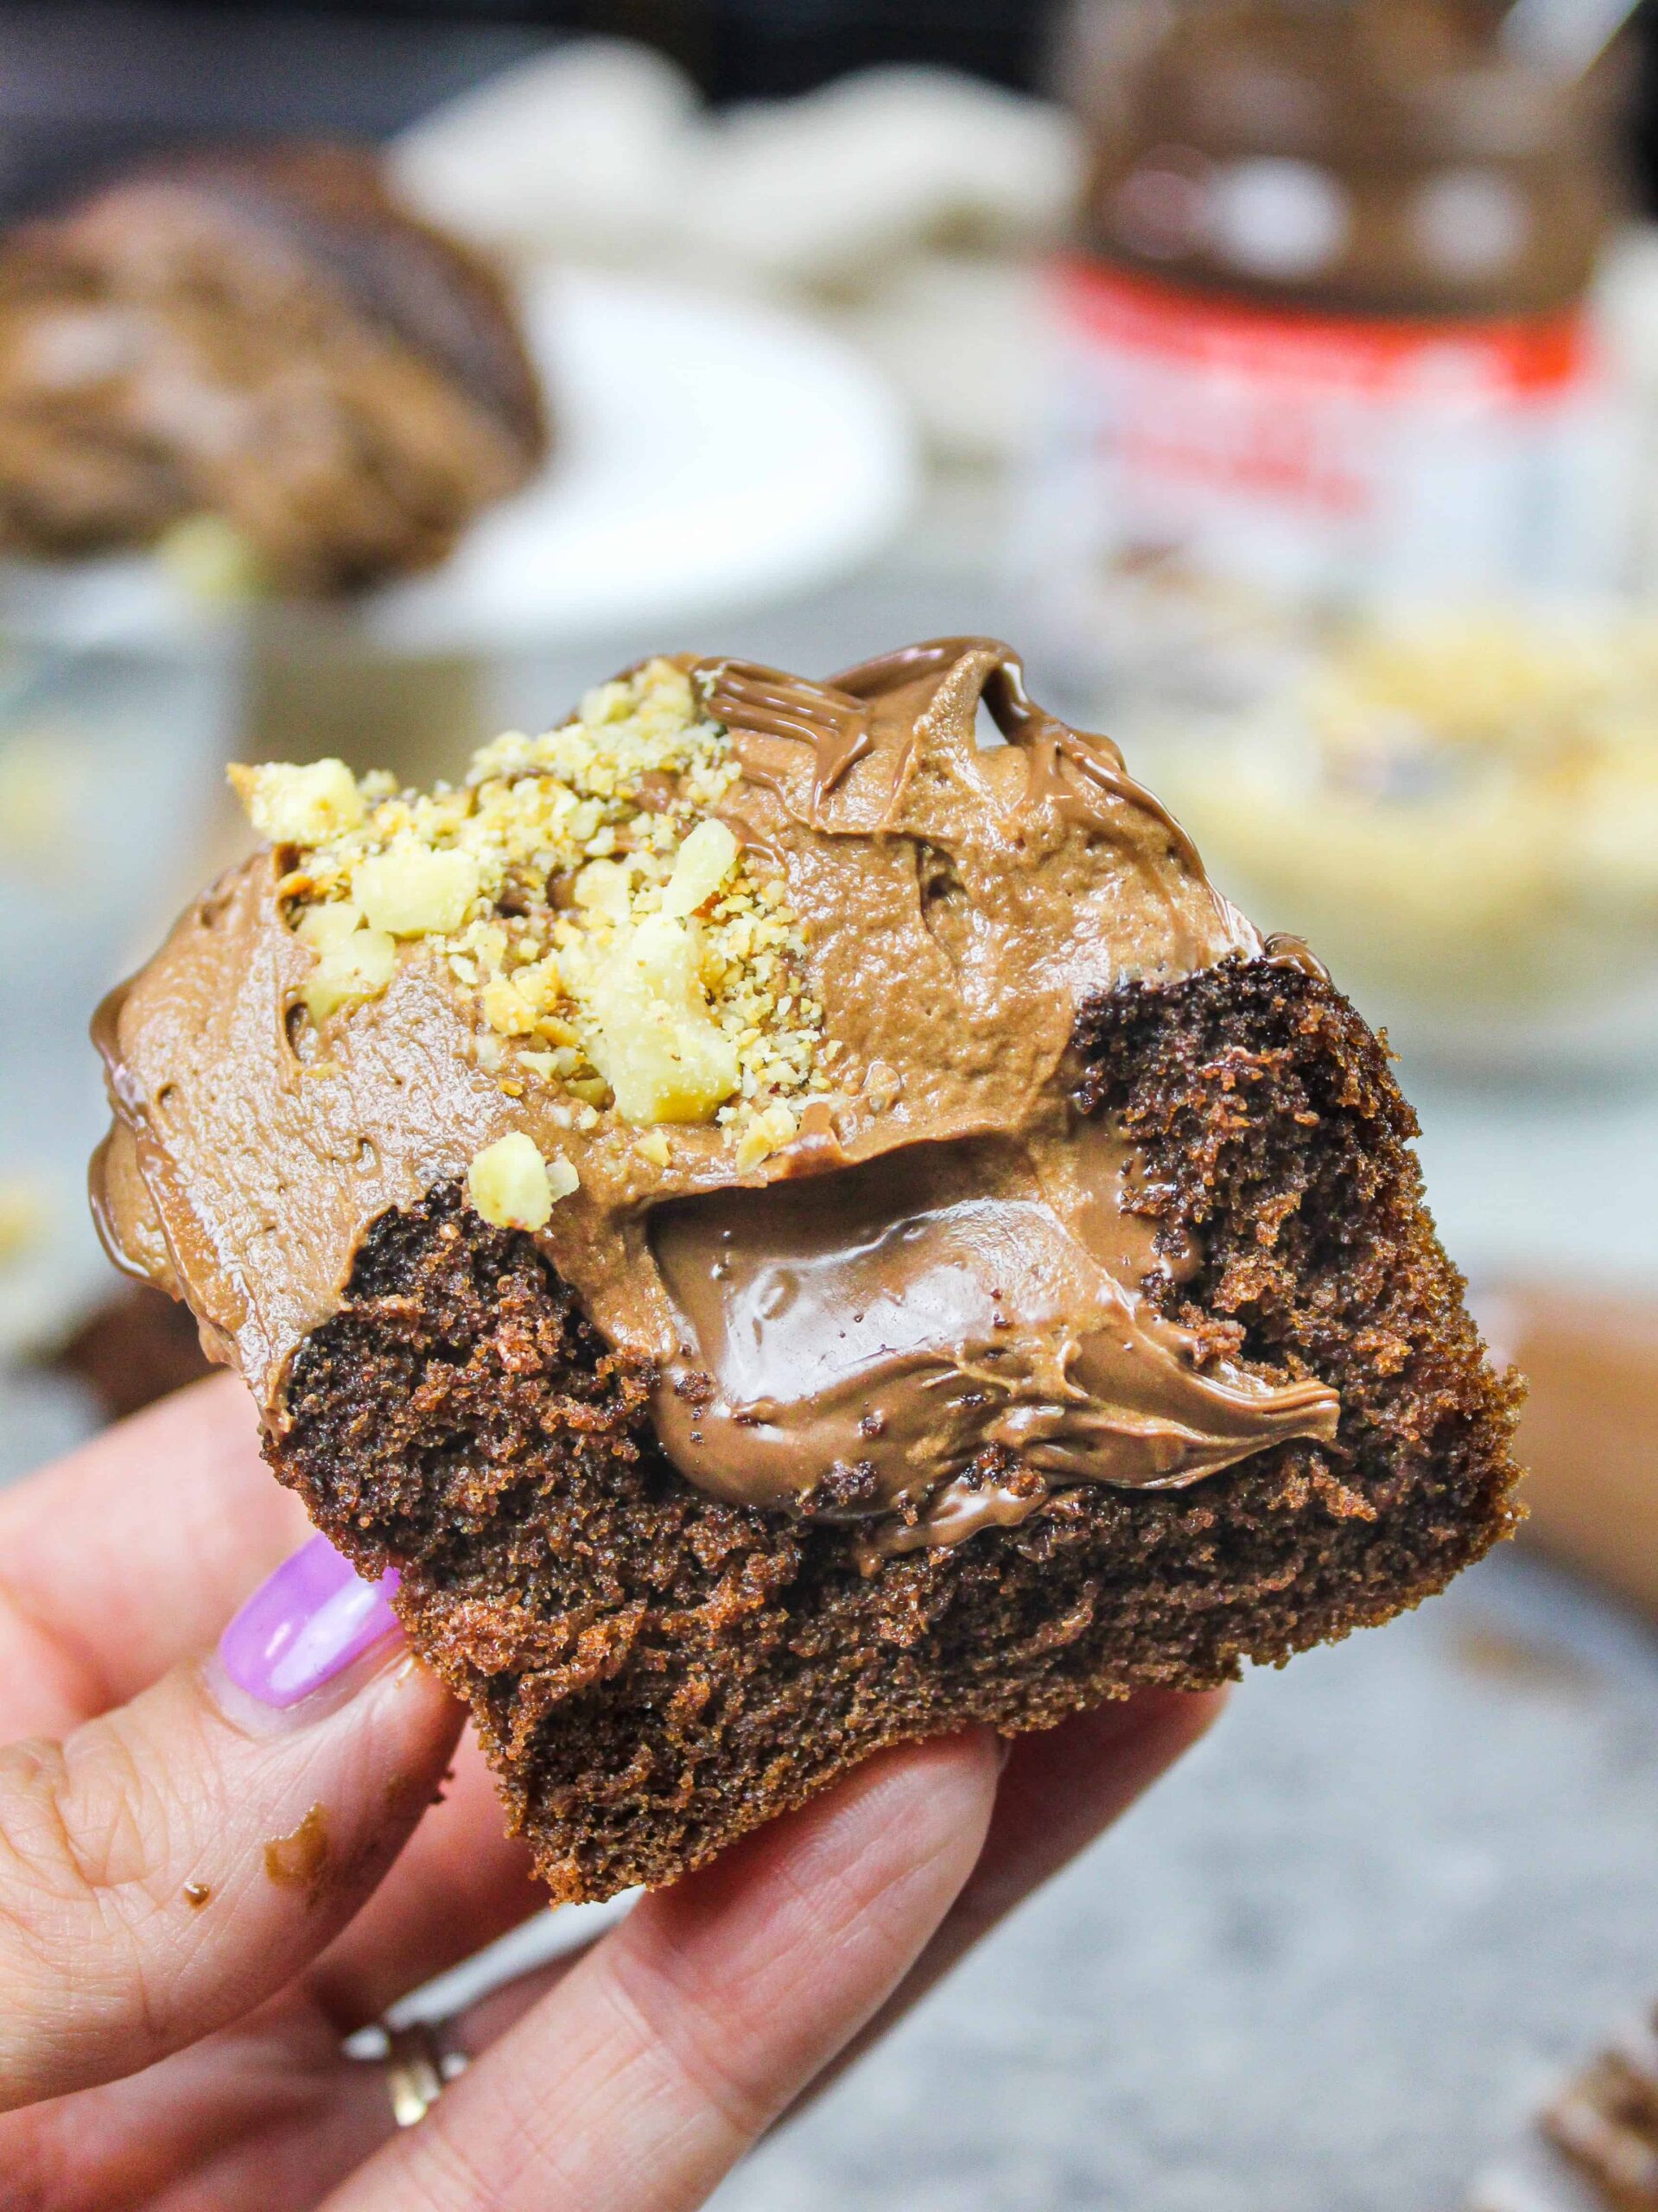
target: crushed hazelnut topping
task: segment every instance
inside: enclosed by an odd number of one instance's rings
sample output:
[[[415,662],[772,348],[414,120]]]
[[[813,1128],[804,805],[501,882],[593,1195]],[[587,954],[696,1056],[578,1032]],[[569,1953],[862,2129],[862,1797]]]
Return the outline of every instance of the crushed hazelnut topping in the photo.
[[[463,850],[410,845],[364,859],[353,871],[353,888],[370,926],[401,938],[449,935],[460,929],[480,891],[480,869],[475,857]]]
[[[308,908],[298,917],[297,933],[318,955],[317,963],[302,991],[302,1001],[314,1021],[321,1022],[332,1013],[377,996],[388,985],[396,965],[396,942],[387,931],[366,927],[361,910],[352,901],[340,901],[329,906]]]
[[[871,1063],[866,1071],[862,1086],[862,1096],[877,1112],[884,1112],[895,1103],[902,1090],[902,1079],[898,1071],[884,1061],[875,1060]]]
[[[798,1132],[798,1122],[791,1108],[780,1099],[753,1117],[741,1134],[737,1147],[736,1160],[739,1169],[746,1172],[774,1151],[791,1141]]]
[[[385,990],[406,948],[436,960],[478,1008],[478,1065],[553,1087],[569,1099],[568,1127],[590,1131],[609,1112],[630,1126],[716,1122],[727,1131],[745,1171],[794,1136],[805,1098],[830,1086],[818,1063],[823,1014],[805,990],[804,934],[779,878],[752,874],[737,837],[716,813],[740,773],[724,728],[708,717],[685,672],[660,659],[588,694],[569,723],[537,737],[512,732],[478,751],[462,785],[398,793],[384,775],[353,782],[340,762],[233,770],[232,778],[255,823],[293,862],[280,887],[291,925],[317,958],[302,1000],[314,1021],[353,1010]]]
[[[364,818],[365,798],[344,761],[330,758],[304,766],[275,763],[257,766],[232,766],[230,779],[256,830],[275,843],[308,847],[357,827]]]
[[[533,1232],[544,1227],[557,1200],[571,1194],[578,1186],[577,1171],[561,1155],[546,1160],[528,1135],[515,1131],[479,1153],[471,1162],[467,1178],[469,1196],[478,1213],[492,1225]]]

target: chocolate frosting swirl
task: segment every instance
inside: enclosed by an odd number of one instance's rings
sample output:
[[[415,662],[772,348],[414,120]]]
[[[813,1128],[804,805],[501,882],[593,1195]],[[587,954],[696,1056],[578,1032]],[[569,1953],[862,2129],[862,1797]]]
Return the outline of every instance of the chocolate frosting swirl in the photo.
[[[718,1128],[664,1128],[654,1158],[613,1111],[584,1134],[558,1120],[550,1084],[510,1095],[479,1058],[477,1009],[426,947],[406,951],[384,995],[324,1022],[311,1058],[296,1054],[289,1020],[310,959],[283,916],[274,856],[261,853],[187,912],[156,957],[98,1017],[116,1125],[94,1173],[101,1220],[126,1262],[187,1298],[215,1354],[241,1367],[276,1426],[295,1351],[340,1305],[365,1232],[514,1129],[570,1158],[581,1180],[537,1238],[610,1343],[655,1370],[657,1433],[683,1475],[719,1497],[864,1523],[870,1554],[959,1538],[1038,1510],[1053,1488],[1087,1480],[1139,1486],[1193,1481],[1287,1436],[1333,1437],[1337,1399],[1315,1381],[1276,1382],[1212,1357],[1147,1294],[1196,1256],[1161,1248],[1137,1201],[1138,1160],[1117,1131],[1077,1114],[1070,1041],[1081,1005],[1128,979],[1175,977],[1227,958],[1264,957],[1257,932],[1209,883],[1188,840],[1105,741],[1076,732],[1030,703],[1017,658],[998,641],[969,637],[907,649],[819,684],[728,660],[685,661],[742,767],[721,816],[787,881],[839,1090],[806,1112],[798,1137],[742,1177]],[[1008,741],[986,750],[975,734],[981,697]]]

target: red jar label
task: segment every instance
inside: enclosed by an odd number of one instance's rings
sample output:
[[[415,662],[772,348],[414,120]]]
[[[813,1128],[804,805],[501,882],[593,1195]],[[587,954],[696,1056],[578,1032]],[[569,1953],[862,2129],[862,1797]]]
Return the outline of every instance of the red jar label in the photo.
[[[1026,503],[1027,550],[1042,567],[1093,575],[1159,563],[1260,592],[1324,604],[1380,595],[1598,588],[1617,582],[1627,541],[1628,445],[1622,410],[1587,316],[1579,311],[1531,320],[1436,322],[1341,317],[1212,299],[1074,257],[1057,265],[1051,290],[1062,340],[1060,383]]]

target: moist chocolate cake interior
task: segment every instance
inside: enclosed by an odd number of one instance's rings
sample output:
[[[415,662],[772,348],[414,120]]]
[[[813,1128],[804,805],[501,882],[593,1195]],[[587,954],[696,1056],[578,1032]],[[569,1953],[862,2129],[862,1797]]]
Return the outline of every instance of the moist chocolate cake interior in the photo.
[[[1295,966],[1264,961],[1217,967],[1172,986],[1130,985],[1087,1007],[1078,1027],[1087,1111],[1117,1114],[1146,1149],[1145,1211],[1166,1231],[1201,1230],[1202,1272],[1166,1299],[1177,1317],[1274,1376],[1317,1372],[1339,1387],[1344,1414],[1334,1448],[1291,1441],[1186,1491],[1068,1490],[1039,1519],[860,1570],[849,1531],[716,1502],[689,1488],[661,1455],[646,1418],[647,1377],[607,1351],[529,1238],[483,1225],[453,1185],[378,1224],[360,1254],[346,1306],[302,1347],[289,1389],[293,1426],[269,1457],[327,1531],[369,1570],[392,1556],[403,1563],[403,1611],[422,1649],[471,1707],[554,1897],[575,1900],[671,1878],[880,1745],[981,1722],[1022,1730],[1140,1685],[1206,1688],[1420,1601],[1509,1529],[1514,1383],[1493,1376],[1422,1207],[1413,1116],[1392,1081],[1382,1047],[1329,984]]]

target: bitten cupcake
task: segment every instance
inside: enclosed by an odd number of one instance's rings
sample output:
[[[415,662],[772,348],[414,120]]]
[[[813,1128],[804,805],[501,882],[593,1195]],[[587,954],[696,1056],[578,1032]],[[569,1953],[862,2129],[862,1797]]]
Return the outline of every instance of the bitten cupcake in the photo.
[[[257,1399],[271,1466],[365,1573],[401,1568],[397,1606],[415,1647],[469,1702],[511,1814],[560,1899],[668,1881],[886,1745],[980,1724],[1025,1731],[1147,1684],[1201,1688],[1416,1604],[1511,1527],[1513,1382],[1492,1372],[1424,1205],[1411,1117],[1381,1044],[1299,942],[1263,938],[1208,880],[1193,845],[1110,745],[1040,710],[1006,645],[968,637],[912,646],[822,683],[721,658],[657,659],[599,689],[557,729],[497,740],[455,785],[405,793],[329,761],[238,772],[264,850],[208,892],[98,1023],[116,1121],[96,1177],[102,1218],[125,1262],[182,1297]],[[979,745],[981,702],[1007,741]]]

